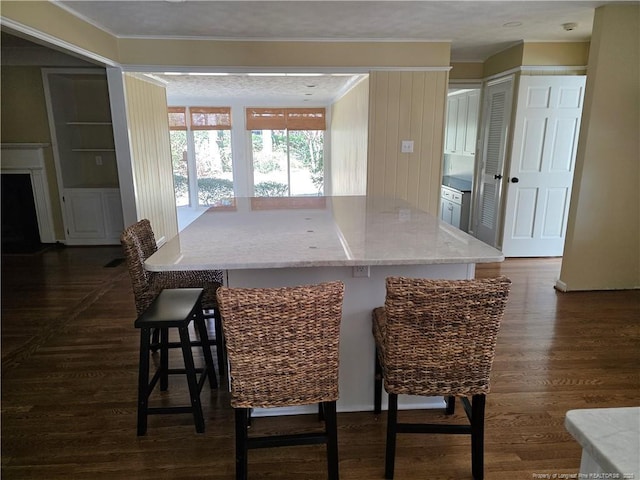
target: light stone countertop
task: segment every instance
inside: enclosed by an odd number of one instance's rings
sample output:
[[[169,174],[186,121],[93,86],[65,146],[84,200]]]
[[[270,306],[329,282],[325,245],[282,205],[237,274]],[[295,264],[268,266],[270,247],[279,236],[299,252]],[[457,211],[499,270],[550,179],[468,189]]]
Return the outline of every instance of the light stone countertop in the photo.
[[[592,477],[596,478],[640,478],[640,407],[625,407],[621,408],[604,408],[571,410],[566,413],[565,427],[582,447],[597,463],[601,467],[603,472],[610,474],[619,474],[619,477]]]
[[[212,207],[164,245],[146,261],[145,266],[149,271],[207,269],[258,269],[296,267],[406,265],[441,264],[445,263],[468,264],[504,261],[503,253],[424,212],[411,207],[404,201],[358,196],[333,197],[236,198],[219,207]]]

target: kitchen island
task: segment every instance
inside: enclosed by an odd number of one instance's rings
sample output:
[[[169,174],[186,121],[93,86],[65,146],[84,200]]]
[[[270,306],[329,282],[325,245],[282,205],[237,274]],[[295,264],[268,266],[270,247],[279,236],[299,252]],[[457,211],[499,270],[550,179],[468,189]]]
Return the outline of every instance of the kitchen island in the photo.
[[[220,269],[226,272],[225,284],[231,287],[271,287],[290,286],[340,280],[346,284],[340,342],[340,388],[339,411],[364,411],[373,409],[374,344],[371,332],[371,310],[385,302],[385,277],[393,275],[428,278],[469,279],[475,276],[475,263],[500,262],[505,258],[499,251],[401,200],[354,196],[339,197],[235,198],[208,210],[148,259],[145,265],[149,271],[204,269]],[[434,408],[444,404],[441,398],[400,397],[401,408]]]
[[[582,454],[579,478],[599,478],[636,479],[640,478],[640,407],[621,407],[619,408],[602,408],[569,410],[566,414],[565,423],[566,428],[582,447]]]

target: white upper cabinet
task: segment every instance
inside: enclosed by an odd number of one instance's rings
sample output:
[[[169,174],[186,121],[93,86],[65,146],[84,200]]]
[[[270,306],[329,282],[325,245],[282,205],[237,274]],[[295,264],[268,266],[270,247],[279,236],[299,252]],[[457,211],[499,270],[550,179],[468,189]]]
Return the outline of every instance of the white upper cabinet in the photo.
[[[447,117],[444,153],[451,154],[474,156],[475,152],[478,120],[479,108],[479,90],[472,90],[451,94],[448,98],[447,107]]]

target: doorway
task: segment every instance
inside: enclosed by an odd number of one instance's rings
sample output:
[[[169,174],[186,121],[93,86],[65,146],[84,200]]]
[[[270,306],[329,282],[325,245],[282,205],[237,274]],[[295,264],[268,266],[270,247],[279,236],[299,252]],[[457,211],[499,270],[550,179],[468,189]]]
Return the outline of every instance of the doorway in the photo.
[[[466,232],[470,232],[469,225],[475,165],[480,98],[480,85],[450,85],[447,98],[447,110],[442,172],[443,172],[440,206],[440,219]]]

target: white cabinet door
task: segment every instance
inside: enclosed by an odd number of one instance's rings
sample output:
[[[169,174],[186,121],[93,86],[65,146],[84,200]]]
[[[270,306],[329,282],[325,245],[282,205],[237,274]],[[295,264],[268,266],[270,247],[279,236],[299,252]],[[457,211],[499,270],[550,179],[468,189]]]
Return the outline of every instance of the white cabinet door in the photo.
[[[452,202],[448,202],[451,204],[447,207],[451,210],[451,219],[450,224],[459,229],[461,225],[461,213],[462,205]]]
[[[454,153],[459,155],[463,154],[463,149],[465,142],[466,131],[467,127],[468,103],[468,98],[466,93],[457,95],[458,101],[458,111],[455,138],[455,148]]]
[[[447,223],[456,227],[456,228],[460,228],[461,218],[461,213],[462,207],[461,205],[446,199],[441,198],[441,219]]]
[[[502,251],[507,257],[528,256],[561,256],[563,251],[584,94],[585,76],[523,76],[520,81],[506,203]]]
[[[459,112],[460,96],[453,96],[448,98],[447,105],[447,118],[446,125],[445,144],[444,153],[456,153],[457,149],[457,143],[456,145],[457,138],[458,122]]]
[[[120,235],[123,229],[123,217],[119,189],[81,188],[64,189],[64,200],[67,229],[66,241],[68,245],[97,245],[118,244]]]
[[[467,100],[466,117],[463,146],[462,144],[462,151],[463,155],[468,155],[475,156],[477,137],[477,131],[479,108],[479,100],[480,96],[479,91],[471,91],[466,96]]]
[[[102,194],[99,189],[65,189],[64,197],[67,225],[67,235],[69,239],[87,239],[104,238],[105,234],[105,229],[103,211]]]
[[[105,234],[106,240],[110,243],[120,243],[119,239],[124,227],[122,203],[119,189],[110,189],[103,191],[103,204],[105,224]]]
[[[474,156],[476,149],[477,128],[479,109],[479,99],[480,95],[478,90],[473,90],[467,92],[454,94],[448,98],[448,103],[444,153]]]

